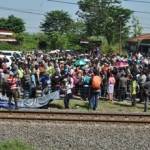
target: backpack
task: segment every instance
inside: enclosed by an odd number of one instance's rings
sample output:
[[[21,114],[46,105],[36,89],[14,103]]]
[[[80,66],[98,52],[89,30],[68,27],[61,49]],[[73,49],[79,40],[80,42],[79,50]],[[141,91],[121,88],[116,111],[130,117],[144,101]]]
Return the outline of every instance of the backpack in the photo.
[[[96,90],[99,90],[101,85],[102,80],[101,79],[99,76],[94,76],[92,79],[92,88]]]
[[[30,86],[31,82],[31,79],[30,75],[24,75],[24,86]]]
[[[83,85],[89,85],[90,83],[91,78],[89,76],[85,76],[84,78],[83,76]]]

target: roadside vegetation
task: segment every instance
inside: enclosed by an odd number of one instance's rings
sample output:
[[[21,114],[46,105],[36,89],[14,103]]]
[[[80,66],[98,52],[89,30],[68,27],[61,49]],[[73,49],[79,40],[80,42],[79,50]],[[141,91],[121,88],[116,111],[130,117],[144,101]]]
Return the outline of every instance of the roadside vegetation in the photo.
[[[31,148],[32,147],[28,145],[23,143],[18,140],[10,140],[12,141],[8,141],[0,142],[0,150],[34,150]]]
[[[106,100],[100,100],[98,104],[97,111],[103,113],[140,113],[144,112],[144,104],[142,103],[143,104],[138,104],[134,107],[131,106],[131,102],[129,101],[125,101],[121,102],[115,101],[113,103]],[[89,110],[88,103],[88,101],[86,101],[73,99],[71,100],[70,101],[70,108],[71,110],[87,112],[87,111],[91,111],[93,110]],[[57,100],[50,103],[50,109],[53,108],[64,109],[64,105],[63,100]],[[147,111],[150,112],[150,109]]]
[[[105,53],[119,52],[119,49],[125,48],[125,43],[130,37],[134,37],[142,33],[142,28],[138,18],[133,16],[133,12],[129,9],[123,7],[121,1],[119,0],[112,1],[112,0],[97,0],[93,1],[89,0],[80,0],[78,3],[79,9],[76,14],[76,20],[72,18],[68,12],[62,10],[58,10],[50,11],[45,15],[45,19],[40,23],[40,27],[41,31],[38,33],[30,34],[26,32],[26,28],[24,20],[13,15],[8,16],[8,18],[0,18],[0,29],[8,30],[12,31],[16,34],[14,35],[17,40],[16,44],[0,43],[0,49],[8,49],[29,51],[36,49],[47,50],[47,51],[56,49],[67,50],[86,50],[91,48],[89,47],[94,45],[90,44],[88,45],[84,44],[80,44],[81,40],[85,41],[94,42],[102,47],[102,51]]]

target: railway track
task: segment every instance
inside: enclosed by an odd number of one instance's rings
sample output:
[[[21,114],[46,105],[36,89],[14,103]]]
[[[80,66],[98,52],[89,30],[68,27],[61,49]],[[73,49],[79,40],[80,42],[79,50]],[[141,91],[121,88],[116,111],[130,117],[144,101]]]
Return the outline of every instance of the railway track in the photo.
[[[150,114],[131,114],[107,113],[86,113],[68,112],[57,112],[39,111],[0,111],[0,120],[13,120],[22,121],[22,120],[26,121],[30,120],[31,121],[51,121],[70,122],[81,122],[81,123],[85,122],[108,123],[123,123],[146,124],[150,124]]]

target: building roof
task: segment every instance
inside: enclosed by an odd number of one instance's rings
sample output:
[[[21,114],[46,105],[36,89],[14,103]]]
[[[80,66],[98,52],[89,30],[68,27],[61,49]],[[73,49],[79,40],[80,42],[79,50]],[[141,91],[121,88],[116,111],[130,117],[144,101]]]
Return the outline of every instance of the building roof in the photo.
[[[138,36],[134,38],[129,39],[129,42],[140,42],[144,40],[150,40],[150,33],[146,33],[148,34],[143,34]]]
[[[0,42],[16,42],[16,39],[14,37],[14,33],[12,31],[0,29]]]
[[[0,28],[0,35],[5,35],[12,36],[13,34],[13,32],[6,30],[1,30]]]
[[[0,38],[0,42],[15,42],[18,41],[14,38]]]

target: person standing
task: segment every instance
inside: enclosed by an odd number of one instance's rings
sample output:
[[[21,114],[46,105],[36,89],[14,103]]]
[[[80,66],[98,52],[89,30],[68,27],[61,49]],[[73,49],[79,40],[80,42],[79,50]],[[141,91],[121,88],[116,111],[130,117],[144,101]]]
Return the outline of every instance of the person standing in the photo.
[[[17,100],[17,89],[18,91],[17,82],[17,78],[13,72],[10,72],[9,76],[7,80],[8,88],[9,86],[9,90],[8,93],[9,91],[8,95],[9,99],[9,103],[7,104],[9,104],[9,108],[11,108],[11,102],[13,97],[14,99],[15,105],[15,109],[18,109]]]
[[[29,68],[26,68],[24,72],[23,81],[23,98],[29,98],[30,93],[31,91],[30,92],[31,88],[31,79],[30,72]]]
[[[90,82],[91,78],[87,71],[84,71],[84,74],[82,78],[82,83],[83,85],[81,95],[83,99],[84,100],[88,99],[89,100],[90,86]]]
[[[100,76],[99,75],[97,70],[95,70],[94,69],[93,74],[91,81],[91,93],[90,98],[89,105],[91,109],[96,110],[98,103],[98,99],[100,91],[102,80]]]
[[[102,81],[101,94],[102,97],[106,97],[107,96],[107,92],[108,80],[108,74],[105,70],[103,73],[102,71]]]
[[[23,81],[24,71],[22,67],[21,66],[20,64],[17,71],[18,77],[18,81],[19,85],[18,92],[19,98],[21,94],[21,92],[23,89],[22,90]]]
[[[145,83],[147,79],[147,77],[145,73],[143,72],[145,71],[142,71],[138,79],[139,87],[140,88],[139,93],[140,99],[139,103],[143,102],[143,97],[145,97],[144,93],[143,86]]]
[[[2,97],[0,98],[5,99],[5,95],[6,97],[8,92],[6,91],[8,91],[7,80],[9,76],[9,74],[8,70],[4,70],[3,72],[0,72],[1,83],[2,93]]]
[[[148,103],[150,99],[150,77],[148,77],[146,82],[144,83],[143,88],[145,96],[144,97],[144,112],[147,112],[148,108]]]
[[[139,88],[138,84],[136,80],[136,77],[133,77],[132,81],[131,79],[131,98],[132,106],[135,106],[136,104],[137,88],[138,89]]]
[[[114,86],[116,82],[116,81],[113,74],[111,74],[108,80],[108,98],[112,103],[113,101],[114,90]]]
[[[128,80],[125,74],[121,74],[121,76],[119,80],[119,100],[121,101],[125,100],[127,92],[127,80]]]
[[[69,102],[72,97],[72,90],[71,79],[68,77],[66,80],[65,87],[65,91],[64,104],[65,109],[69,109]]]

